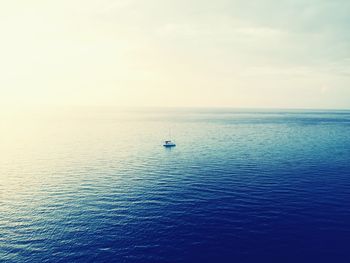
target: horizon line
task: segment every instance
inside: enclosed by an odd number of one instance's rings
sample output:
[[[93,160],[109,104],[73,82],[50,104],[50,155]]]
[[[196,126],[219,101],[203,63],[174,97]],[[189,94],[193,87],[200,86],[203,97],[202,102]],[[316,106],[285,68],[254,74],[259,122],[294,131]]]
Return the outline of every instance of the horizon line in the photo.
[[[322,108],[310,107],[264,107],[266,106],[258,107],[232,106],[152,106],[148,105],[138,106],[114,105],[15,105],[17,106],[1,105],[0,109],[35,109],[46,108],[63,109],[86,108],[109,108],[132,109],[219,109],[246,110],[301,110],[330,111],[350,111],[350,108],[344,108],[326,107]]]

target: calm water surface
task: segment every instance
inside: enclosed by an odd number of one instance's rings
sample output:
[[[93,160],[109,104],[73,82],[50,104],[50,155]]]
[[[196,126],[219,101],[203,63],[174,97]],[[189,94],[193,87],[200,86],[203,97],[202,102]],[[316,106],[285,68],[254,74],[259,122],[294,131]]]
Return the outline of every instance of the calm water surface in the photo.
[[[81,109],[50,112],[29,112],[23,115],[1,116],[0,161],[0,262],[237,262],[241,263],[270,262],[350,262],[350,111],[286,111],[159,109],[150,110]],[[178,146],[172,149],[166,149],[161,146],[162,140],[167,138],[169,127]]]

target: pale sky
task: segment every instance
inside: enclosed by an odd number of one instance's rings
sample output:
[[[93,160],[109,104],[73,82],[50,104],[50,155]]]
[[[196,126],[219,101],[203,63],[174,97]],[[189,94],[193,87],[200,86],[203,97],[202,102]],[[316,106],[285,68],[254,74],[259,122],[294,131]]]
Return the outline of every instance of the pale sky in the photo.
[[[234,107],[301,108],[350,108],[350,0],[344,0],[138,0],[12,0],[0,2],[0,104],[9,106],[36,105],[152,106]]]

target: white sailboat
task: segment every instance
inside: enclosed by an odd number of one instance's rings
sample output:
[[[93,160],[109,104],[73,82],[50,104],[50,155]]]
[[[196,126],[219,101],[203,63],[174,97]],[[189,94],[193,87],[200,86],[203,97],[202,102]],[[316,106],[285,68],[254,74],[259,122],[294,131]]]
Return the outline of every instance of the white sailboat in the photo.
[[[172,141],[170,140],[171,136],[171,131],[169,128],[169,140],[165,140],[163,144],[164,147],[174,147],[177,145]]]

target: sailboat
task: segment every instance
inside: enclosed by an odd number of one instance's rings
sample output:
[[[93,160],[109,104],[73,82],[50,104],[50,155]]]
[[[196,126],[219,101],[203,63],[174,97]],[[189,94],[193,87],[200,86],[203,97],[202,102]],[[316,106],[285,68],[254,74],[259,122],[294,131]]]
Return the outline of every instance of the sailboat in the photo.
[[[166,140],[166,142],[165,140],[163,146],[166,147],[172,147],[176,146],[176,144],[170,140]]]
[[[169,147],[174,147],[177,145],[169,139],[170,140],[165,140],[163,144],[163,146],[168,148]],[[169,128],[169,138],[171,138],[171,132]]]

